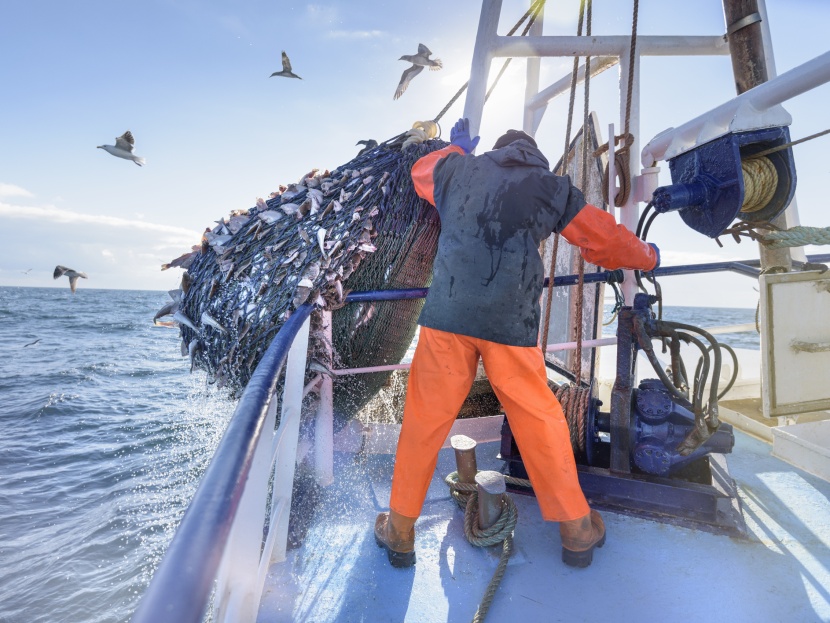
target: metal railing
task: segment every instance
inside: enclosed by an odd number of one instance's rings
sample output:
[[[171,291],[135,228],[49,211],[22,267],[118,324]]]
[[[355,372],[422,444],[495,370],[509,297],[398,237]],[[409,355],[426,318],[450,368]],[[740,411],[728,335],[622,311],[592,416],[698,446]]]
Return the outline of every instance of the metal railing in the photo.
[[[295,457],[309,327],[312,305],[306,304],[297,309],[284,324],[262,358],[243,393],[213,458],[176,532],[166,553],[132,619],[141,623],[194,623],[202,621],[216,581],[215,620],[255,620],[260,596],[254,589],[261,586],[259,568],[268,567],[280,539],[283,555],[294,466],[290,456],[292,444]],[[263,460],[272,465],[281,446],[288,450],[277,462],[274,487],[287,480],[288,500],[284,495],[272,497],[272,515],[265,548],[260,556],[268,481],[272,469],[263,469]],[[275,431],[277,402],[274,389],[287,360],[287,367],[279,429]]]
[[[311,304],[304,304],[290,316],[271,343],[241,396],[227,429],[158,569],[132,618],[134,623],[195,623],[203,619],[214,589],[214,621],[255,621],[267,570],[272,563],[284,560],[299,430],[300,407],[303,395]],[[666,267],[655,270],[657,277],[727,270],[754,276],[759,272],[757,259],[745,261]],[[427,288],[349,293],[345,303],[403,300],[426,297]],[[616,271],[585,274],[585,282],[615,282],[619,275]],[[275,393],[278,380],[285,367],[286,373],[278,428],[276,416],[279,401]],[[562,275],[554,278],[554,287],[576,285],[577,275]],[[830,254],[809,256],[811,262],[830,262]],[[271,479],[271,510],[268,514],[266,507]],[[263,545],[263,524],[268,523]],[[602,343],[613,343],[614,338],[606,339]]]

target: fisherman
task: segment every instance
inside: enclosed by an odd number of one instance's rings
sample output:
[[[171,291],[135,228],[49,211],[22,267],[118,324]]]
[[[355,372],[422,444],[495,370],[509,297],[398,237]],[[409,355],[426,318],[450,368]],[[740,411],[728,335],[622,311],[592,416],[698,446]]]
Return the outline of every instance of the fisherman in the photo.
[[[407,567],[415,563],[414,528],[436,466],[438,454],[475,379],[479,356],[511,426],[545,521],[559,522],[564,563],[583,568],[591,563],[594,549],[605,543],[605,526],[598,512],[590,509],[578,481],[576,466],[563,409],[549,387],[538,335],[544,268],[537,248],[554,231],[581,250],[584,260],[607,269],[623,268],[652,270],[659,265],[659,249],[640,240],[606,212],[588,203],[569,178],[555,175],[533,138],[521,131],[509,130],[497,140],[492,150],[480,156],[472,155],[480,137],[470,138],[468,119],[460,119],[451,131],[451,145],[420,158],[410,171],[417,194],[437,208],[442,227],[434,263],[432,283],[419,319],[420,335],[410,370],[403,422],[396,454],[389,511],[378,515],[374,535],[394,567]]]

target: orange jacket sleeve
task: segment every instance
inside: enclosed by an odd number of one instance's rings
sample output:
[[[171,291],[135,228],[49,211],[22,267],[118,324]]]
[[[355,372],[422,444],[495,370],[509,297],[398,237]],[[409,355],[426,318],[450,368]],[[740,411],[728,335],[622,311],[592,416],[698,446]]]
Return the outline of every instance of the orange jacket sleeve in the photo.
[[[434,206],[435,205],[433,172],[438,161],[452,153],[465,154],[464,150],[460,147],[455,145],[450,145],[442,149],[437,150],[426,155],[416,161],[411,170],[411,174],[413,181],[415,190],[418,196],[426,200]]]
[[[657,254],[652,247],[635,236],[632,232],[622,225],[618,225],[612,215],[590,204],[586,204],[560,233],[572,245],[578,246],[584,259],[593,264],[608,269],[624,268],[646,270],[652,270],[657,262]]]

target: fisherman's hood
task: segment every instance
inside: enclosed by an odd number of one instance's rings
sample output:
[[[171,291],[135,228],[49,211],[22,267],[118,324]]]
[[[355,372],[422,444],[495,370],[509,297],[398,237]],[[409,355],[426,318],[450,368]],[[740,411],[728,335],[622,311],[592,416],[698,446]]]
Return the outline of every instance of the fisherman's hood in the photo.
[[[495,161],[498,165],[503,167],[524,166],[539,166],[549,170],[549,162],[538,148],[532,146],[529,142],[520,139],[511,143],[504,147],[486,152],[484,155]]]

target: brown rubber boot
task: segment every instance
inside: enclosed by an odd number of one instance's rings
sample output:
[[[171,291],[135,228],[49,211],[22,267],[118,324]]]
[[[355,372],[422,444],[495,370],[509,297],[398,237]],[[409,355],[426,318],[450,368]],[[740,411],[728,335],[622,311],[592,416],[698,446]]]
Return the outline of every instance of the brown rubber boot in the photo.
[[[575,520],[560,522],[560,532],[562,543],[562,560],[566,565],[583,568],[589,566],[592,561],[593,551],[596,546],[600,548],[605,544],[606,536],[604,523],[598,511],[591,510],[589,514],[581,518]]]
[[[414,549],[414,543],[415,537],[414,526],[416,519],[403,516],[391,510],[389,512],[381,513],[377,516],[374,532],[376,542],[378,546],[386,549],[390,564],[394,567],[409,567],[415,564],[416,560]]]

